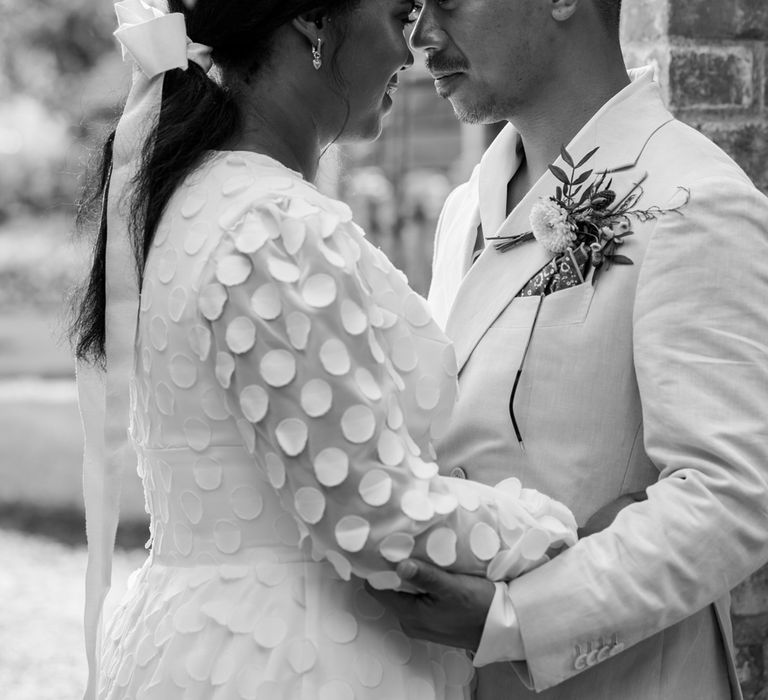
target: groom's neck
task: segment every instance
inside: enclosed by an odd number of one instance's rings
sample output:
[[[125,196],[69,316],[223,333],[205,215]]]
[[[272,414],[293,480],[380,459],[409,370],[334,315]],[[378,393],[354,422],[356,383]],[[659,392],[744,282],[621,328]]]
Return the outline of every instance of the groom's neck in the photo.
[[[509,119],[521,135],[526,167],[519,172],[525,182],[518,185],[530,189],[559,155],[561,146],[567,145],[602,106],[630,83],[618,45],[606,48],[604,52],[591,52],[579,61],[564,69],[562,73],[547,89],[543,89],[513,115]]]

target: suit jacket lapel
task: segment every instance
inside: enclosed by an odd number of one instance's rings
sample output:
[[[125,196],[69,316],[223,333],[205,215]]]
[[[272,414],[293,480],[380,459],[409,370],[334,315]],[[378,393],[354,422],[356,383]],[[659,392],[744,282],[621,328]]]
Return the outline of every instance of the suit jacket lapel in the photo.
[[[644,174],[631,171],[646,144],[659,129],[673,119],[663,105],[657,83],[652,82],[652,69],[630,71],[633,83],[607,103],[581,130],[567,148],[576,161],[598,145],[600,149],[586,167],[590,169],[616,171],[615,185],[621,194]],[[505,253],[499,253],[489,240],[486,248],[464,278],[456,296],[446,324],[446,333],[455,343],[459,370],[463,367],[475,347],[490,326],[528,281],[551,257],[535,240],[520,245]],[[539,198],[553,195],[558,182],[550,172],[545,173],[510,215],[504,220],[507,184],[518,164],[517,147],[519,136],[510,124],[499,135],[483,158],[475,186],[479,188],[480,216],[486,236],[504,236],[518,234],[530,230],[529,217],[532,206]],[[626,123],[643,124],[644,128],[627,131]],[[555,164],[567,169],[559,157]],[[467,231],[466,236],[474,236],[474,231]]]
[[[535,241],[526,242],[506,253],[497,251],[492,241],[488,241],[485,249],[463,279],[449,316],[446,328],[447,335],[454,341],[459,369],[462,369],[472,351],[486,331],[532,276],[548,262],[552,255]],[[505,236],[524,232],[529,229],[528,215],[534,202],[556,186],[554,177],[547,173],[491,235]],[[504,195],[506,200],[506,178],[504,184]],[[481,218],[483,210],[481,201]]]
[[[454,342],[459,370],[461,370],[475,347],[490,326],[527,282],[551,257],[544,248],[533,241],[522,245],[515,255],[501,254],[492,247],[486,249],[464,279],[451,311],[446,328],[446,333]]]

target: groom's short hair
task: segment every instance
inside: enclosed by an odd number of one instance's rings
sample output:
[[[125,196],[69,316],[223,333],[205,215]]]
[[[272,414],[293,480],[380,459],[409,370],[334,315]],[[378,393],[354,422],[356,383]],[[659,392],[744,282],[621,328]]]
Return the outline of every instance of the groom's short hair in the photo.
[[[619,31],[621,5],[623,0],[594,0],[596,8],[600,16],[608,27],[612,30]]]

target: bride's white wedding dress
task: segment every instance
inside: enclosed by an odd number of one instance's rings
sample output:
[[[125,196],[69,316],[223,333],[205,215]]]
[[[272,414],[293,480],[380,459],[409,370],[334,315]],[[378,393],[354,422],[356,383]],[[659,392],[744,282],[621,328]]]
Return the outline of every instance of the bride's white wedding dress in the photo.
[[[394,563],[412,554],[453,570],[506,579],[541,562],[549,545],[574,540],[570,513],[539,494],[514,487],[498,490],[438,476],[430,441],[445,425],[456,395],[456,369],[452,346],[432,319],[424,303],[383,255],[365,240],[346,206],[324,196],[297,174],[263,155],[217,152],[186,181],[168,205],[149,253],[141,297],[131,395],[131,430],[151,516],[152,544],[148,562],[137,573],[103,637],[99,697],[116,699],[408,700],[464,698],[473,667],[462,652],[409,640],[392,617],[363,590],[362,577],[378,588],[398,586]]]

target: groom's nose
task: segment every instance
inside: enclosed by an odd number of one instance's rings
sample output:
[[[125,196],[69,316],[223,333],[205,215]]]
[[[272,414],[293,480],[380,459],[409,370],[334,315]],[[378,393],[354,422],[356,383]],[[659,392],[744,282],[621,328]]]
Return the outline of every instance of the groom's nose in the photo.
[[[435,6],[438,4],[427,0],[423,4],[416,22],[413,28],[410,38],[411,47],[415,50],[426,50],[435,49],[439,50],[445,47],[446,41],[446,35],[440,23],[440,19],[438,14],[439,10]]]

